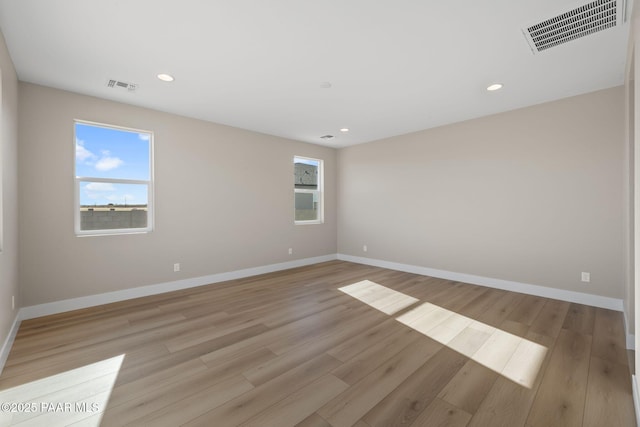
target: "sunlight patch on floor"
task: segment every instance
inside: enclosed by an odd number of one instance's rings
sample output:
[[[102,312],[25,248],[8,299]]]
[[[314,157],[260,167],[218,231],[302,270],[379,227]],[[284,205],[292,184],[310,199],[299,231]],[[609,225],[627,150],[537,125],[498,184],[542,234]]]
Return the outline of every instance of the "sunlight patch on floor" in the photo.
[[[3,407],[0,411],[0,426],[24,425],[45,426],[49,427],[74,425],[91,426],[99,426],[125,356],[124,354],[95,363],[11,388],[0,391],[0,403]]]
[[[515,382],[528,388],[532,387],[546,355],[547,348],[536,343],[430,303],[424,303],[419,306],[398,317],[398,321],[439,342],[459,352],[490,369]]]
[[[427,302],[416,307],[397,317],[398,321],[466,356],[516,383],[528,388],[533,386],[547,352],[547,348],[539,344]],[[340,288],[339,290],[389,315],[393,315],[420,301],[415,298],[365,279],[364,281]]]
[[[383,286],[368,280],[364,280],[354,284],[337,289],[389,315],[392,315],[420,301],[410,296]]]

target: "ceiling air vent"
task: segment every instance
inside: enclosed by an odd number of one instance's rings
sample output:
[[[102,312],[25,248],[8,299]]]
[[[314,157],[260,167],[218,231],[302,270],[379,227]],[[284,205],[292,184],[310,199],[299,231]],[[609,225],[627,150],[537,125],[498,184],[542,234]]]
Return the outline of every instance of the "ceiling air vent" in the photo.
[[[333,137],[335,136],[327,134],[329,135],[325,135],[319,137],[324,140],[329,140],[335,138]]]
[[[548,49],[608,28],[614,27],[622,23],[622,17],[625,7],[624,0],[597,0],[557,16],[527,27],[522,30],[533,52],[540,52]]]
[[[127,90],[131,92],[135,91],[138,87],[138,85],[133,83],[129,83],[112,79],[107,82],[107,86],[110,88],[123,89]]]

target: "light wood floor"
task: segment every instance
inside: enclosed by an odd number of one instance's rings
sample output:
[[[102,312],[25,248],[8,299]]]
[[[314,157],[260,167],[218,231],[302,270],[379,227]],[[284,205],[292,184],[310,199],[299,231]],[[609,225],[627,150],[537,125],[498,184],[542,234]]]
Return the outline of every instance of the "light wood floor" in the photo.
[[[31,406],[0,412],[0,425],[54,425],[247,426],[508,426],[635,426],[635,421],[621,313],[586,306],[339,261],[332,262],[30,320],[22,323],[0,380],[0,402],[25,402]]]

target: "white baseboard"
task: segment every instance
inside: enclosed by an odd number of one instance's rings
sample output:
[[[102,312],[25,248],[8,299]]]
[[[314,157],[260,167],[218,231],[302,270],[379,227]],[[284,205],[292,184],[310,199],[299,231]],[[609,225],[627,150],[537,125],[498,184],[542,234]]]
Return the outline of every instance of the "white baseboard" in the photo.
[[[19,317],[24,320],[105,304],[184,289],[232,280],[268,273],[329,261],[338,259],[336,254],[302,259],[286,262],[216,274],[151,285],[118,291],[70,299],[21,308]]]
[[[619,311],[623,311],[623,301],[619,299],[541,286],[473,275],[417,266],[342,254],[338,254],[337,258],[341,260],[395,270],[456,281],[516,292],[587,305]]]
[[[626,339],[626,348],[630,350],[634,350],[635,352],[635,335],[629,333],[629,327],[630,325],[627,312],[626,310],[623,310],[624,324]]]
[[[19,311],[15,318],[11,328],[8,335],[0,349],[0,374],[1,374],[6,362],[8,357],[21,322],[20,312]]]
[[[634,405],[636,418],[636,424],[640,426],[640,398],[637,379],[636,375],[632,375],[632,389]]]

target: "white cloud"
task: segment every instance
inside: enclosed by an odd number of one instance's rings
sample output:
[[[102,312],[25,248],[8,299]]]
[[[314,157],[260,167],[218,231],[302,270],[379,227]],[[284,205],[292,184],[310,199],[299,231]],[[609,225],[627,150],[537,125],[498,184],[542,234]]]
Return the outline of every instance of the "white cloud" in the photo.
[[[120,158],[116,157],[110,157],[106,155],[96,162],[95,168],[100,171],[107,171],[118,168],[120,166],[124,163]]]
[[[96,154],[85,148],[84,141],[76,138],[76,159],[87,165],[93,166],[96,170],[104,172],[117,168],[124,164],[123,160],[117,157],[112,157],[109,150],[100,150],[100,159]]]
[[[116,191],[116,188],[111,183],[95,182],[91,182],[91,183],[86,184],[85,189],[93,192],[97,191],[102,192],[109,192]]]
[[[133,201],[134,201],[135,197],[133,195],[127,194],[124,195],[120,194],[113,194],[105,197],[108,201],[115,202],[124,202],[129,203]]]
[[[139,133],[138,135],[139,139],[145,141],[149,141],[150,139],[150,134],[144,133]]]
[[[76,159],[80,160],[82,162],[92,159],[96,158],[95,154],[88,150],[84,147],[84,141],[77,139],[76,142]]]

